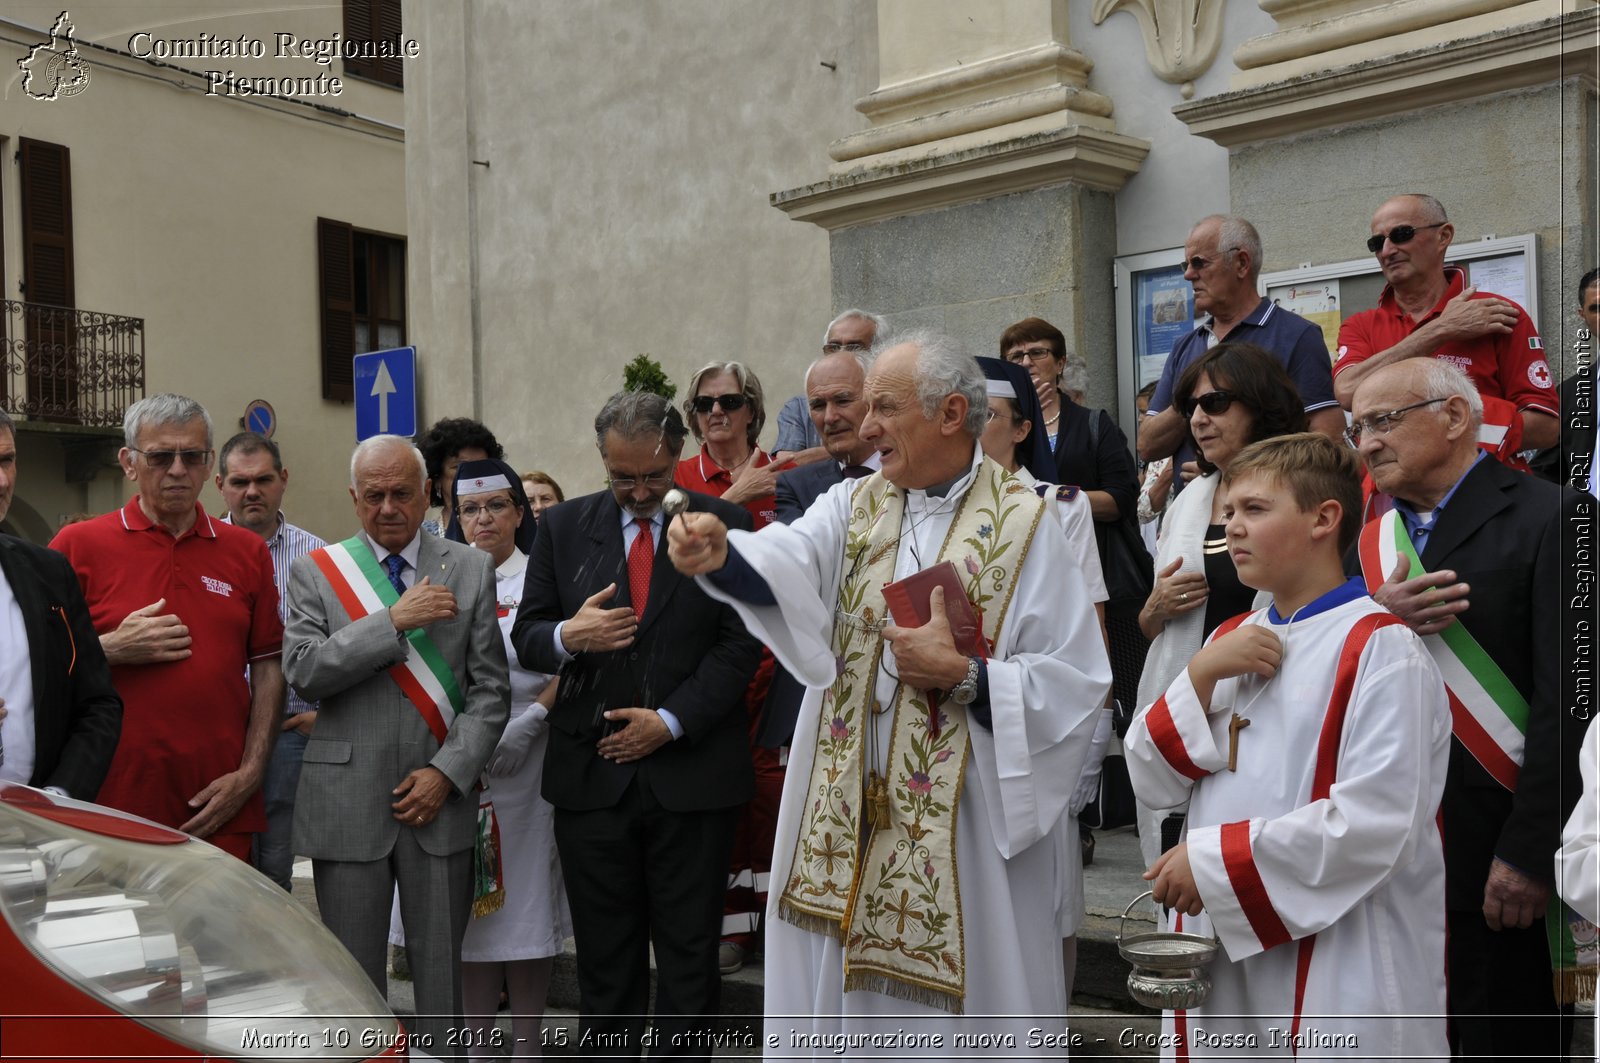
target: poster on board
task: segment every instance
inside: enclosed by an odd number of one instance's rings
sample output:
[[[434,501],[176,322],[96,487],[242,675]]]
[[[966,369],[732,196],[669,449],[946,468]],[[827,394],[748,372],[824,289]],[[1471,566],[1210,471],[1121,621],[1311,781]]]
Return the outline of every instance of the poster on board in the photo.
[[[1138,272],[1135,289],[1137,321],[1135,332],[1135,361],[1139,388],[1159,378],[1172,348],[1195,327],[1192,287],[1183,278],[1184,266],[1178,265]]]
[[[1468,283],[1481,291],[1501,296],[1525,308],[1528,304],[1526,256],[1513,254],[1474,260],[1465,264],[1468,272]]]
[[[1337,338],[1341,322],[1340,291],[1340,279],[1334,278],[1317,282],[1269,287],[1266,297],[1281,308],[1292,312],[1318,326],[1322,333],[1326,347],[1331,352],[1338,350]]]

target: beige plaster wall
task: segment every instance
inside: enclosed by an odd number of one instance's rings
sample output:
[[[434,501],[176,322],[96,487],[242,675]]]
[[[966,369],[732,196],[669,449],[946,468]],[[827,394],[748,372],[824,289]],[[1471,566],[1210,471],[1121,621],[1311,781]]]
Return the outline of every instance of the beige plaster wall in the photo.
[[[775,409],[799,387],[831,313],[827,233],[789,220],[768,204],[768,193],[813,180],[826,163],[828,142],[866,124],[852,104],[878,84],[874,5],[847,0],[745,6],[718,0],[469,0],[465,5],[408,3],[406,11],[425,43],[427,92],[407,93],[412,234],[412,326],[423,364],[427,419],[479,412],[505,445],[513,465],[548,469],[572,495],[599,488],[601,472],[592,443],[592,419],[604,398],[620,386],[622,366],[642,351],[661,361],[681,389],[694,369],[713,359],[746,361],[758,372]],[[771,419],[762,441],[776,438]]]
[[[162,37],[197,37],[201,32],[266,38],[280,31],[325,38],[341,28],[339,5],[292,2],[250,12],[197,2],[76,3],[71,9],[81,52],[93,68],[88,88],[76,97],[43,103],[23,95],[16,62],[26,49],[0,40],[0,127],[6,294],[14,298],[21,269],[18,179],[13,155],[19,135],[66,145],[70,150],[77,304],[83,308],[146,318],[147,393],[178,390],[204,402],[216,423],[218,444],[238,429],[247,403],[261,397],[273,404],[292,481],[285,508],[291,520],[329,536],[352,526],[346,461],[355,436],[352,410],[320,399],[316,218],[321,215],[395,235],[406,232],[402,137],[398,127],[404,102],[396,90],[346,79],[343,95],[318,101],[379,120],[371,122],[289,108],[261,107],[138,75],[150,68],[82,46],[90,40],[126,50],[129,36],[143,29]],[[22,432],[20,502],[53,524],[64,512],[113,509],[129,496],[119,470],[107,468],[91,485],[66,484],[52,437]],[[315,74],[320,68],[309,60],[172,59],[189,69],[228,68],[276,76]],[[48,28],[60,6],[14,1],[3,19]],[[202,499],[213,512],[221,511],[220,496],[209,487]],[[25,37],[14,25],[4,25],[3,37]],[[172,72],[169,77],[192,87],[196,80]]]

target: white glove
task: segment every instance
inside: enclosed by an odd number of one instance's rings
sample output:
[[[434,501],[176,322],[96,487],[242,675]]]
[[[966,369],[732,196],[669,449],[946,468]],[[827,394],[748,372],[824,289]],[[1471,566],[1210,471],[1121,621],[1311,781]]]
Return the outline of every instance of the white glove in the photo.
[[[515,774],[525,762],[537,736],[541,733],[546,725],[546,713],[542,706],[535,705],[507,724],[502,736],[485,767],[485,774],[492,778],[503,778]]]
[[[1102,772],[1102,764],[1107,750],[1112,729],[1113,712],[1108,707],[1099,712],[1085,765],[1075,789],[1069,800],[1069,813],[1076,816],[1097,796]]]

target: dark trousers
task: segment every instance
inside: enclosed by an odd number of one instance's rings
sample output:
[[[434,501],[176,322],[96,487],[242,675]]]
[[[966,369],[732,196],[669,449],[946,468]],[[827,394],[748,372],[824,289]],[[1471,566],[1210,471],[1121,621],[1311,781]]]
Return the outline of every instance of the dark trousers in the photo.
[[[580,997],[579,1054],[637,1056],[645,1046],[651,1055],[709,1059],[711,1021],[698,1018],[718,1014],[720,1001],[718,954],[724,892],[737,808],[689,812],[666,810],[636,775],[614,807],[589,811],[555,810],[554,827],[574,928]],[[649,951],[653,946],[657,973],[654,1043],[643,1045],[649,991]]]
[[[1489,930],[1481,912],[1448,911],[1448,966],[1449,1036],[1453,1057],[1460,1059],[1508,1059],[1565,1060],[1573,1029],[1571,1010],[1564,1014],[1555,999],[1544,920],[1537,920],[1527,929]]]

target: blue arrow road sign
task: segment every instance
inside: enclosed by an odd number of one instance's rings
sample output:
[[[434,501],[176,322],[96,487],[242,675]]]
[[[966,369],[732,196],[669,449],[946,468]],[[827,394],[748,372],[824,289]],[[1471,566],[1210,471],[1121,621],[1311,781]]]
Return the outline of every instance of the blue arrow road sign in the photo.
[[[416,352],[414,346],[358,354],[354,356],[354,392],[357,441],[379,434],[415,435],[417,431],[416,404]]]

